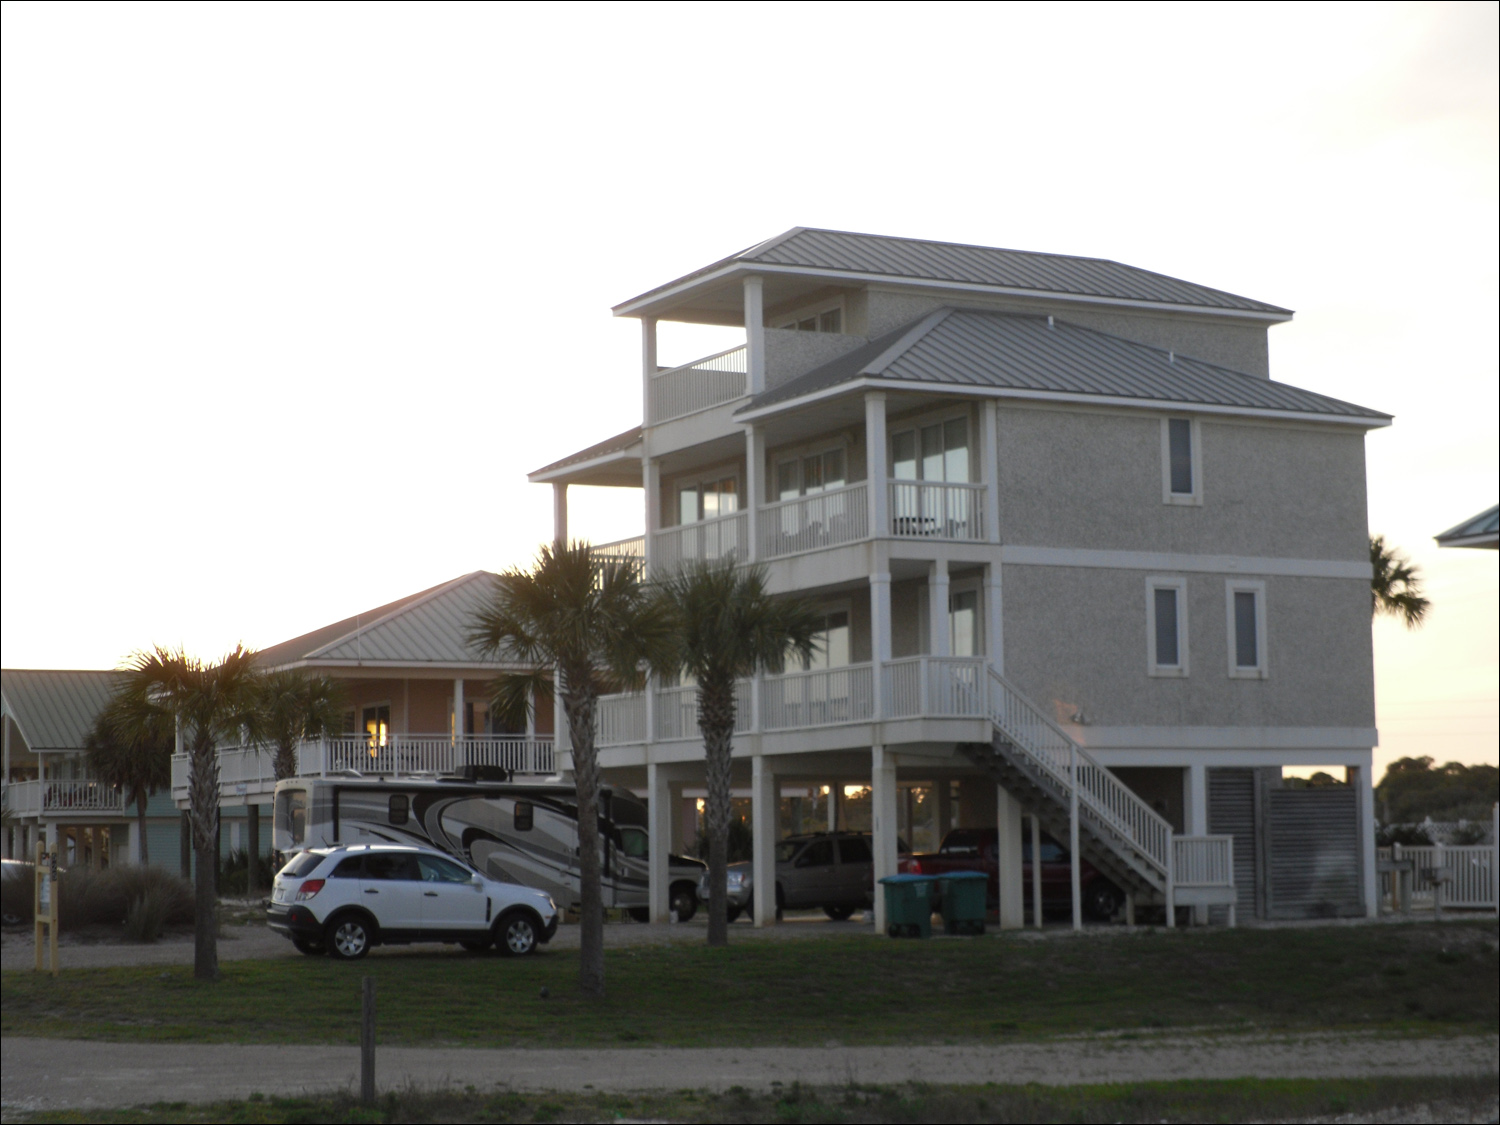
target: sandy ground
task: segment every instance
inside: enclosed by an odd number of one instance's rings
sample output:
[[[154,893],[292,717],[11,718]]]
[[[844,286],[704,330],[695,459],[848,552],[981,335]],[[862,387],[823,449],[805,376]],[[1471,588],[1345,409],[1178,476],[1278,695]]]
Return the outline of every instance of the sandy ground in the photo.
[[[1296,1036],[1093,1037],[1001,1046],[953,1047],[934,1046],[713,1049],[509,1050],[389,1047],[377,1050],[378,1089],[464,1087],[542,1091],[767,1088],[774,1082],[828,1086],[915,1081],[939,1084],[1040,1083],[1056,1085],[1161,1079],[1253,1077],[1336,1077],[1500,1073],[1500,1037],[1407,1040],[1391,1037],[1317,1034]],[[285,1095],[358,1087],[358,1049],[348,1047],[106,1043],[9,1037],[0,1042],[4,1110],[10,1112],[242,1098],[254,1093]]]

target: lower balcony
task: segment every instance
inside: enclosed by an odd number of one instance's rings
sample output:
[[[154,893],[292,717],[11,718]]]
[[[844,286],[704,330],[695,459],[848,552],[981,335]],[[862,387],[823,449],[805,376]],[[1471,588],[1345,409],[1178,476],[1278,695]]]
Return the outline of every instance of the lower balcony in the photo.
[[[7,815],[16,818],[48,816],[65,816],[69,814],[120,814],[125,811],[123,797],[120,791],[102,782],[88,779],[42,779],[7,783],[4,790]]]

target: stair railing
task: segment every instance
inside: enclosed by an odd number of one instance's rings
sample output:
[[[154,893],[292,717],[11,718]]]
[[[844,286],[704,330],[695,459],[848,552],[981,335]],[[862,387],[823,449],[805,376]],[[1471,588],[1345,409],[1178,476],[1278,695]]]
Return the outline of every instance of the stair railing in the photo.
[[[1155,869],[1165,883],[1170,883],[1172,826],[1072,739],[1064,730],[991,666],[990,673],[990,708],[992,721],[1013,745],[1071,795],[1076,793],[1077,801],[1129,843],[1148,865]]]

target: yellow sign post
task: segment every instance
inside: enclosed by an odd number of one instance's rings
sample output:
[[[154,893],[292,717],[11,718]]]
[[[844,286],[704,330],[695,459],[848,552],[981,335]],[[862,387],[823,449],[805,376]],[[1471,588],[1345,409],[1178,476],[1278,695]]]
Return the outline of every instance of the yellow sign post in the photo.
[[[35,870],[36,886],[34,908],[35,930],[35,971],[44,971],[44,931],[50,950],[50,972],[55,976],[59,970],[58,951],[58,924],[59,910],[57,876],[57,856],[46,852],[44,843],[39,841],[37,845]]]

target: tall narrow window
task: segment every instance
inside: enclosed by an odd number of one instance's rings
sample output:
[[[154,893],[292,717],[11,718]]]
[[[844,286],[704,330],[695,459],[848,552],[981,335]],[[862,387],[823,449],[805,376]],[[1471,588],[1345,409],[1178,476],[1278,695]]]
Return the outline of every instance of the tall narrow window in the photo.
[[[1187,647],[1186,581],[1179,578],[1147,578],[1148,674],[1155,676],[1186,676],[1188,672]]]
[[[1168,418],[1162,420],[1162,460],[1163,498],[1165,503],[1195,505],[1201,502],[1201,469],[1200,432],[1196,420],[1188,418]]]
[[[981,639],[979,627],[979,602],[977,590],[953,591],[949,596],[950,614],[950,633],[951,653],[955,656],[978,656]]]
[[[1265,631],[1265,582],[1231,579],[1226,582],[1226,621],[1229,643],[1229,675],[1235,678],[1265,678],[1267,671]]]

